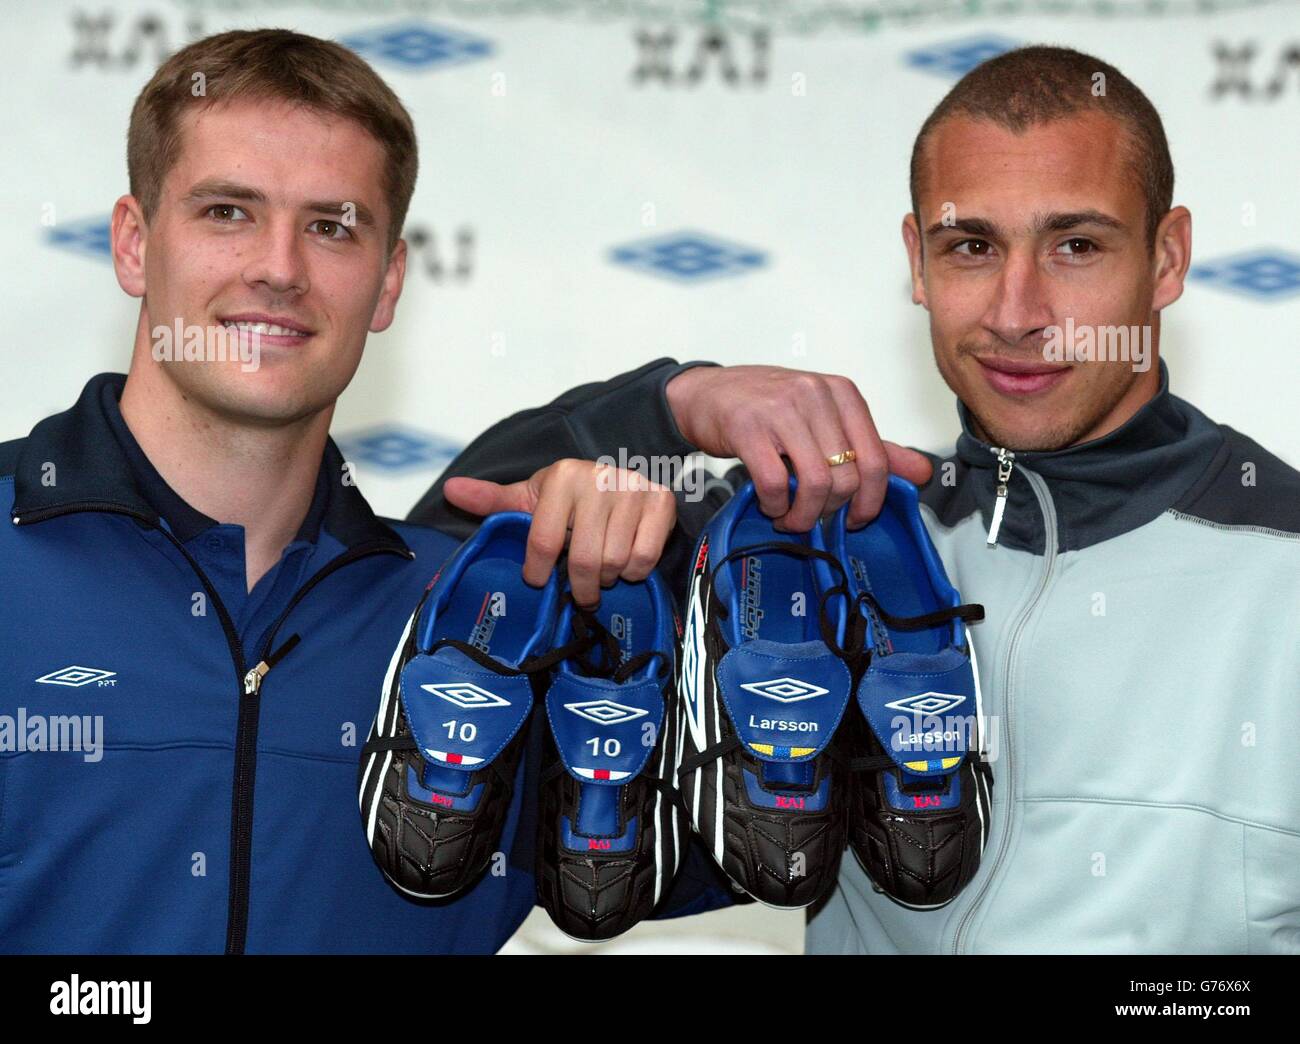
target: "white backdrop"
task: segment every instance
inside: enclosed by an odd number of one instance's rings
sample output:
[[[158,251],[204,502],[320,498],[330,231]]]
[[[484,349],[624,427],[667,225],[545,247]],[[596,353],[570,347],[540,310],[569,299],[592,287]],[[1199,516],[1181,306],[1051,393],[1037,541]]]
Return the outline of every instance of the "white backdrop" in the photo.
[[[899,223],[908,206],[907,162],[918,125],[961,73],[981,58],[1026,42],[1066,44],[1114,63],[1145,90],[1164,118],[1177,172],[1175,199],[1194,213],[1194,275],[1183,298],[1163,314],[1163,347],[1175,392],[1300,465],[1300,427],[1295,420],[1300,318],[1300,7],[1292,0],[1080,0],[804,2],[789,0],[458,0],[79,4],[63,0],[1,4],[7,31],[1,124],[7,236],[1,243],[9,321],[0,356],[4,439],[24,435],[39,418],[69,406],[89,374],[127,367],[138,305],[116,286],[104,241],[113,200],[126,190],[125,135],[132,100],[162,59],[190,39],[231,28],[282,26],[351,43],[367,57],[413,113],[423,166],[406,228],[413,254],[395,326],[370,340],[360,372],[338,408],[334,429],[376,510],[401,518],[459,445],[505,414],[660,355],[788,365],[853,375],[887,438],[935,449],[950,443],[957,429],[953,400],[932,366],[925,312],[911,305]],[[748,907],[665,927],[642,925],[613,949],[800,950],[803,916]],[[687,232],[736,252],[737,268],[714,278],[675,276],[614,261],[613,250]],[[540,909],[509,949],[584,949],[552,932]]]

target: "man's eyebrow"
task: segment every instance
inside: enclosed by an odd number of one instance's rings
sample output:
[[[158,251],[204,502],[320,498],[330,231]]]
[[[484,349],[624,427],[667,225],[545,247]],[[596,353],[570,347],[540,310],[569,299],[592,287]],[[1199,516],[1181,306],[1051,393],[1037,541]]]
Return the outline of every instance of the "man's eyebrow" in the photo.
[[[1076,212],[1058,212],[1036,215],[1034,226],[1036,232],[1055,232],[1064,231],[1082,225],[1090,224],[1121,231],[1125,229],[1124,223],[1112,216],[1097,210],[1090,209]]]
[[[234,182],[218,179],[209,179],[195,184],[182,198],[181,203],[188,204],[217,197],[252,202],[267,203],[267,196],[260,190]],[[372,228],[377,224],[370,208],[357,201],[314,200],[304,203],[302,209],[313,212],[342,216],[350,212],[355,217],[356,223]]]
[[[926,231],[926,236],[931,237],[947,231],[955,231],[988,238],[994,238],[997,233],[997,226],[986,219],[980,218],[966,218],[949,222],[941,220],[928,227]]]
[[[181,203],[192,203],[217,196],[255,202],[267,202],[267,197],[261,191],[238,183],[219,179],[208,179],[195,184],[181,199]]]
[[[1126,226],[1116,218],[1096,209],[1070,212],[1052,212],[1035,215],[1032,225],[1034,233],[1058,232],[1089,224],[1122,231]],[[995,238],[998,233],[998,227],[987,219],[975,217],[945,223],[942,219],[927,228],[926,237],[932,237],[947,231],[953,231],[986,238]]]

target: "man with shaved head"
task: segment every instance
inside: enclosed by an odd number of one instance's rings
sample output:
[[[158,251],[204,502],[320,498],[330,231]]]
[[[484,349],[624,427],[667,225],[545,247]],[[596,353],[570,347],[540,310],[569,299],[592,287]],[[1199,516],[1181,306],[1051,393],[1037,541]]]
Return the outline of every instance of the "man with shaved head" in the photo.
[[[870,397],[871,371],[841,377],[766,366],[678,366],[668,359],[502,423],[453,468],[447,490],[488,510],[500,491],[464,476],[517,479],[567,443],[536,438],[579,407],[585,419],[572,456],[703,452],[742,460],[699,504],[682,503],[663,564],[684,589],[688,551],[708,516],[748,477],[778,527],[800,533],[848,501],[852,526],[877,515],[890,471],[920,483],[924,516],[948,573],[966,600],[984,604],[987,618],[972,628],[993,762],[992,819],[979,871],[948,905],[923,911],[892,901],[847,853],[835,888],[808,920],[808,952],[1300,952],[1300,780],[1294,771],[1293,738],[1299,734],[1300,474],[1257,444],[1174,395],[1160,350],[1161,312],[1180,298],[1191,257],[1191,213],[1172,204],[1173,166],[1159,115],[1140,89],[1105,61],[1061,47],[1026,47],[972,69],[939,104],[916,136],[911,165],[912,210],[901,222],[915,302],[927,309],[937,370],[957,397],[962,431],[947,454],[922,454],[880,439],[860,386]],[[440,483],[412,514],[419,521],[446,519]],[[787,495],[787,465],[800,479],[793,503]],[[625,407],[638,392],[646,408],[633,415]],[[1249,346],[1230,345],[1234,366]]]

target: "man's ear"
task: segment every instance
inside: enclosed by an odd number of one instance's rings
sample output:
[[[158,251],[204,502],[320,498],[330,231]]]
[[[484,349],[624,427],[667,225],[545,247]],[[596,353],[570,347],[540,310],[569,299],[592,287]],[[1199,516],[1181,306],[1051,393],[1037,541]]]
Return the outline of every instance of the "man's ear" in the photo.
[[[1154,290],[1152,310],[1157,312],[1176,301],[1183,292],[1186,274],[1190,265],[1191,247],[1191,215],[1186,207],[1179,206],[1170,210],[1161,221],[1156,232],[1153,261],[1154,271]]]
[[[914,214],[910,212],[903,218],[902,233],[908,256],[912,287],[912,302],[928,309],[923,276],[924,261],[922,240],[917,222]]]
[[[147,229],[138,201],[132,195],[124,195],[116,201],[111,219],[110,238],[111,255],[117,280],[124,292],[133,297],[143,298],[145,294],[145,244]]]
[[[370,332],[378,333],[387,329],[393,321],[397,303],[403,287],[406,264],[407,250],[405,240],[399,238],[390,256],[385,273],[383,287],[375,308],[369,328]]]

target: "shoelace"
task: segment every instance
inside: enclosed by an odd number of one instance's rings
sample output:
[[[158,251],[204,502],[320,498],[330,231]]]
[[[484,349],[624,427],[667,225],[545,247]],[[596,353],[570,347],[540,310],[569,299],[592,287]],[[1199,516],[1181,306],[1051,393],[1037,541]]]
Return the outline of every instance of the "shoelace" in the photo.
[[[857,653],[851,641],[847,647],[841,647],[835,635],[835,627],[828,614],[827,605],[831,598],[840,595],[848,598],[848,579],[842,564],[831,554],[800,543],[781,541],[767,541],[734,549],[717,562],[710,574],[710,616],[713,621],[728,619],[730,612],[717,594],[716,577],[721,568],[734,559],[751,557],[764,553],[788,554],[797,557],[820,560],[834,568],[841,581],[823,592],[818,603],[818,621],[822,639],[829,649],[840,658],[850,662]],[[851,629],[846,629],[846,636],[852,635]]]
[[[941,609],[913,617],[901,617],[888,612],[870,592],[859,592],[856,604],[865,603],[874,610],[881,620],[891,627],[903,630],[919,630],[937,626],[955,619],[960,619],[966,622],[976,622],[984,619],[984,607],[977,603],[968,603]]]
[[[647,650],[622,661],[623,652],[613,634],[601,623],[592,610],[586,609],[574,603],[572,626],[576,641],[590,640],[590,645],[572,656],[587,676],[610,678],[618,684],[622,684],[639,672],[651,661],[657,659],[659,663],[659,676],[663,677],[669,669],[668,657],[661,650]],[[601,660],[593,662],[587,655],[593,647],[601,651]],[[565,598],[572,599],[571,592]]]

